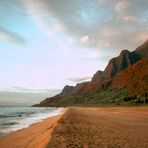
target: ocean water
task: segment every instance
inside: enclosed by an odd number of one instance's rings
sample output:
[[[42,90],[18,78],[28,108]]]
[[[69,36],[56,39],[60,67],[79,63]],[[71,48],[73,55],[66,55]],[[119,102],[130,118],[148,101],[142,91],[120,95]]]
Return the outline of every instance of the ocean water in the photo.
[[[0,107],[0,135],[1,135],[12,132],[12,131],[16,131],[20,129],[25,128],[35,123],[39,122],[48,117],[54,116],[60,114],[61,114],[62,110],[63,110],[62,108],[46,107],[47,108],[43,107]]]

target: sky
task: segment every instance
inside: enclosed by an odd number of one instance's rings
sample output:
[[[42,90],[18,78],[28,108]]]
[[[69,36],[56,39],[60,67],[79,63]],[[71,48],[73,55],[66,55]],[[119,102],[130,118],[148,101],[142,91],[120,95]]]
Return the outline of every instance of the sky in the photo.
[[[0,80],[0,102],[8,102],[8,98],[1,94],[9,92],[19,92],[23,93],[30,92],[42,92],[49,96],[56,94],[66,85],[74,85],[79,82],[90,80],[93,74],[98,70],[103,70],[107,64],[109,59],[119,54],[123,48],[132,51],[148,39],[148,0],[0,0]]]

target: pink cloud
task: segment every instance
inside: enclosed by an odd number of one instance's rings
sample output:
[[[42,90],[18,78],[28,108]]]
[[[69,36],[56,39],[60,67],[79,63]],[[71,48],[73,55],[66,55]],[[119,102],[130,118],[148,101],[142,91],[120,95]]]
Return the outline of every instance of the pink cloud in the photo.
[[[138,33],[133,39],[132,37],[132,42],[138,45],[139,43],[139,45],[146,41],[147,39],[148,41],[148,33],[146,32],[142,32]]]
[[[99,3],[103,5],[107,4],[108,0],[99,0]]]
[[[120,14],[124,14],[127,8],[128,9],[130,6],[130,2],[126,0],[121,0],[117,2],[115,6],[115,10]]]
[[[134,22],[136,19],[136,17],[132,16],[119,16],[116,18],[123,20],[125,22]]]

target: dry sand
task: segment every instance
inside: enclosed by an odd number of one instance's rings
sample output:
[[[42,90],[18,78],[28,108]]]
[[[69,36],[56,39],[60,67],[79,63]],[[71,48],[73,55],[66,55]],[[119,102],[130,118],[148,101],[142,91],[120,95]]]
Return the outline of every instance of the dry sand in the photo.
[[[57,116],[49,118],[28,128],[15,132],[4,137],[0,138],[0,148],[45,148],[46,146],[49,148],[148,148],[148,107],[119,107],[107,108],[69,108],[64,114]]]
[[[61,119],[54,130],[53,129],[52,138],[49,143],[47,148],[148,148],[148,107],[123,107],[119,108],[70,108],[67,112]]]

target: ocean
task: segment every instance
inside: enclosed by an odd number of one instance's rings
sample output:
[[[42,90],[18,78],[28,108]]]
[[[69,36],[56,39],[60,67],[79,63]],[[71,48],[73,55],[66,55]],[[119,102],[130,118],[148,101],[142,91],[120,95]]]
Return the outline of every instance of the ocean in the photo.
[[[41,121],[46,118],[60,114],[62,110],[62,108],[48,107],[44,108],[46,107],[0,107],[0,136],[5,135],[3,134],[11,133],[9,132],[20,130],[20,129],[28,127],[33,124]]]

